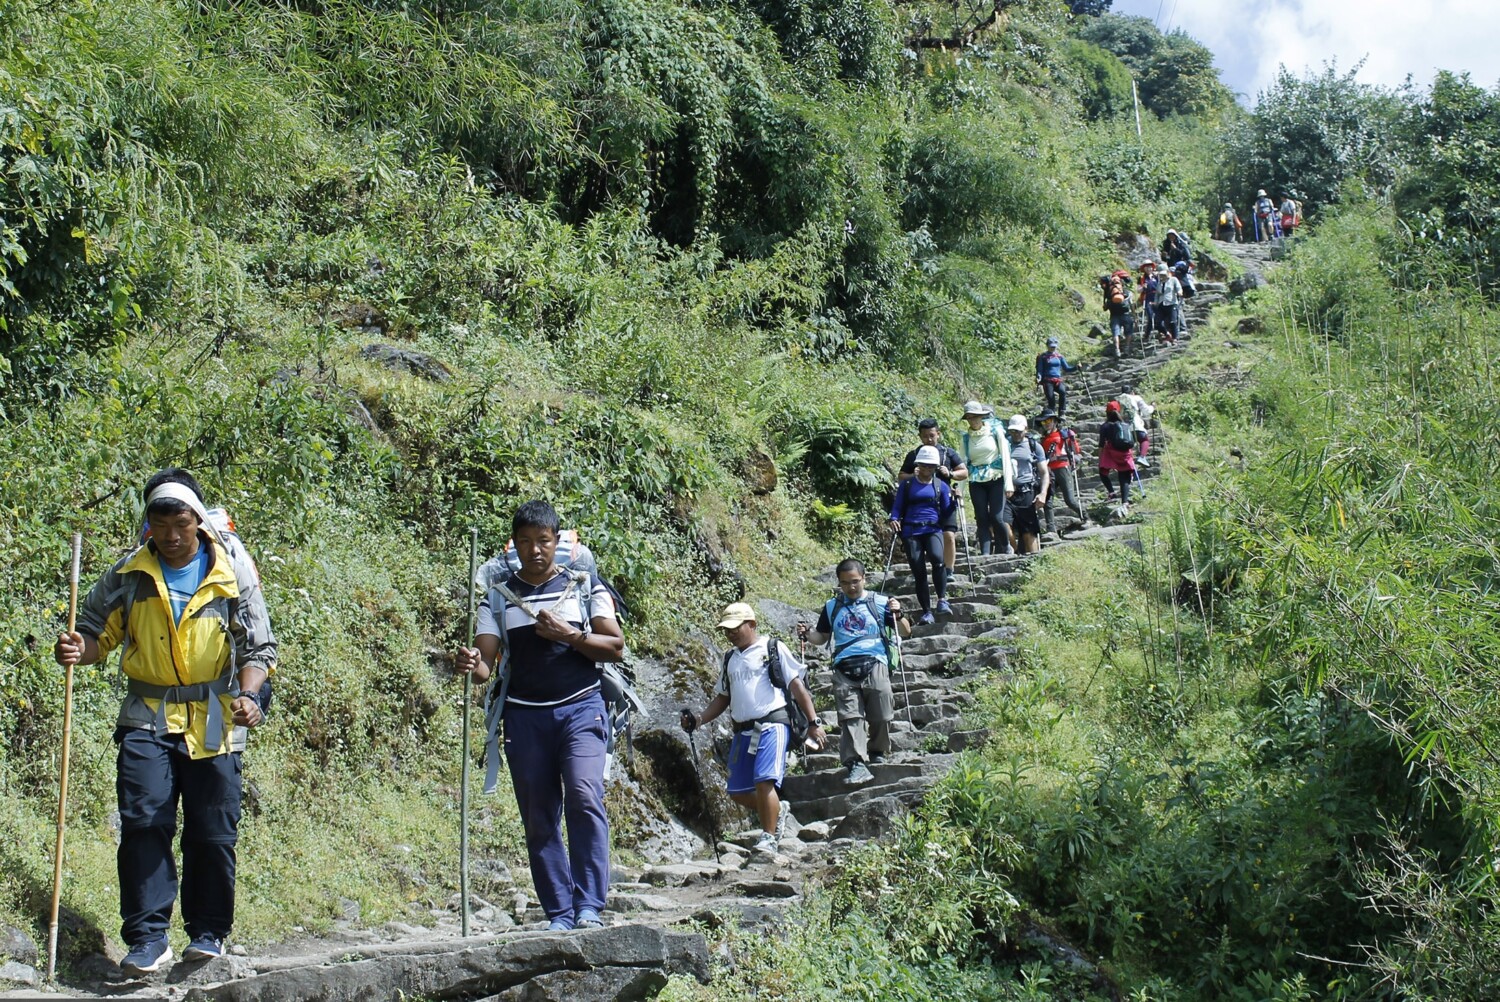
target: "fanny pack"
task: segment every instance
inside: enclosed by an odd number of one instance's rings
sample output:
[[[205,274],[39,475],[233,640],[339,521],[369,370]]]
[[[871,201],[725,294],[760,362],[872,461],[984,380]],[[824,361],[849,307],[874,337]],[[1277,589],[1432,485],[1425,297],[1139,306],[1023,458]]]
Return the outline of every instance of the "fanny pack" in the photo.
[[[782,724],[791,727],[791,719],[786,707],[781,707],[760,718],[741,722],[737,721],[733,722],[732,729],[736,734],[767,724]]]
[[[879,658],[869,655],[852,657],[836,662],[834,668],[852,682],[862,682],[870,676],[876,667],[882,663]]]

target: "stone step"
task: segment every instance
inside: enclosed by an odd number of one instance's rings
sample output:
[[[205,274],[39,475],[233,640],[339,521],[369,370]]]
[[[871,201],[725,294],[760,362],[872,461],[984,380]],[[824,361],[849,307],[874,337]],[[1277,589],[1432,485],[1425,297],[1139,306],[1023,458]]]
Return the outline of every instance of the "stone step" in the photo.
[[[804,820],[801,808],[804,803],[828,798],[857,788],[848,786],[846,782],[846,772],[840,765],[817,772],[787,776],[783,783],[782,795],[791,801],[800,820]],[[868,767],[875,777],[872,786],[892,785],[904,779],[929,774],[922,762],[894,763],[889,762]]]
[[[850,814],[851,810],[866,802],[887,796],[926,790],[936,781],[938,775],[922,775],[909,777],[891,784],[870,783],[859,787],[850,787],[829,797],[793,803],[799,819],[805,823],[809,821],[831,821],[841,819]]]

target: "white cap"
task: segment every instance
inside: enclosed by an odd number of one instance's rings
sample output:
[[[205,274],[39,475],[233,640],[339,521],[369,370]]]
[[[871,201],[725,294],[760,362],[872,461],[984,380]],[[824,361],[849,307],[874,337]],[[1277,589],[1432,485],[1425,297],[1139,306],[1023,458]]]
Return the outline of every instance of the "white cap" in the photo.
[[[941,465],[941,458],[936,446],[923,445],[917,451],[914,462],[918,465],[929,465],[936,466]]]
[[[1009,420],[1007,426],[1007,430],[1017,430],[1026,431],[1029,427],[1029,423],[1026,417],[1021,414],[1014,414]]]

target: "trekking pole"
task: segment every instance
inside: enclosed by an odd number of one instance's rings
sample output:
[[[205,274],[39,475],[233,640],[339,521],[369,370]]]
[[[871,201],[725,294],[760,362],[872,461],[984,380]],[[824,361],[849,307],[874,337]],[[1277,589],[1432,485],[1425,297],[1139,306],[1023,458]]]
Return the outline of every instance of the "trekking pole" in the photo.
[[[472,671],[464,674],[462,716],[462,751],[460,785],[460,867],[461,935],[466,938],[470,935],[469,855],[468,837],[469,779],[471,751],[470,723],[472,698]],[[473,642],[475,626],[475,601],[479,531],[477,527],[471,527],[465,643]]]
[[[65,695],[54,865],[53,885],[49,917],[48,950],[46,980],[51,982],[55,976],[59,923],[60,898],[62,883],[63,856],[67,792],[69,773],[73,678],[73,664],[65,666]],[[74,634],[76,627],[81,555],[81,533],[75,532],[72,537],[67,633]]]
[[[899,624],[893,623],[892,628],[896,644],[898,669],[902,682],[904,699],[908,724],[914,728],[912,713],[909,687]]]
[[[972,550],[968,538],[966,518],[963,506],[960,504],[958,510],[960,534],[963,542],[966,564],[968,571],[970,594],[974,594],[977,589],[972,557]]]
[[[893,560],[895,544],[898,533],[893,533],[882,577],[881,587],[881,591],[884,591],[888,580]]]
[[[716,863],[720,861],[719,842],[721,841],[717,818],[708,802],[706,785],[703,778],[700,760],[696,747],[696,726],[692,729],[686,729],[688,734],[691,754],[694,762],[694,768],[704,800],[704,807],[710,822],[710,835],[713,840],[713,850]],[[690,712],[685,707],[681,712],[686,715]]]

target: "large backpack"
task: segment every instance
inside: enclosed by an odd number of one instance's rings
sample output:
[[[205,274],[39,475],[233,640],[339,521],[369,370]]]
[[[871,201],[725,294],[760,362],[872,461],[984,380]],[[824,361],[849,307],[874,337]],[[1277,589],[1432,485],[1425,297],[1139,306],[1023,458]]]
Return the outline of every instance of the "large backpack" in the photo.
[[[1115,274],[1106,277],[1102,282],[1105,292],[1107,303],[1113,307],[1124,307],[1130,305],[1130,294],[1128,285],[1122,275]]]
[[[794,698],[790,686],[791,679],[786,675],[781,656],[782,643],[773,635],[768,635],[764,638],[767,645],[766,668],[773,686],[783,695],[790,736],[787,747],[788,754],[802,751],[805,747],[806,737],[812,722]],[[721,680],[726,693],[731,692],[728,677],[728,666],[735,649],[731,648],[724,653],[721,664]]]
[[[559,540],[553,561],[563,569],[597,573],[597,561],[591,550],[581,541],[576,530],[564,529],[559,531]],[[502,552],[491,558],[482,565],[476,574],[476,583],[482,592],[487,592],[498,581],[505,581],[510,574],[521,570],[521,563],[513,540],[508,540]],[[621,599],[611,586],[610,591],[618,603]]]
[[[500,652],[495,668],[496,677],[488,688],[484,705],[486,734],[486,775],[483,789],[486,794],[497,788],[501,754],[500,727],[510,680],[508,633],[504,625],[506,604],[514,604],[525,608],[528,604],[508,587],[508,573],[488,586],[492,611],[499,626]],[[646,708],[633,688],[635,680],[626,660],[628,652],[619,663],[600,663],[600,692],[606,706],[606,758],[604,776],[606,781],[610,778],[619,745],[623,739],[628,765],[633,758],[633,719]],[[593,582],[598,574],[589,570],[569,569],[570,581],[563,594],[564,599],[574,590],[578,590],[583,633],[591,632]],[[617,601],[617,614],[623,619],[626,609]],[[615,590],[600,579],[613,596]],[[484,575],[476,573],[476,582]]]
[[[1131,451],[1136,444],[1133,430],[1133,426],[1122,420],[1106,422],[1107,435],[1106,440],[1115,448],[1124,451]]]

